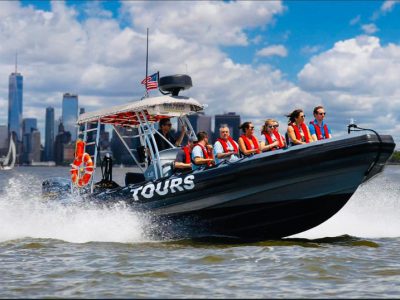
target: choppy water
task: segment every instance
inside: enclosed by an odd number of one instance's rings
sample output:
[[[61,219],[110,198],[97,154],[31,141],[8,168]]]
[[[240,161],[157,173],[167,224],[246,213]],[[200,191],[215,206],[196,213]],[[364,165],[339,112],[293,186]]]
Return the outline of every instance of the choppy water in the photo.
[[[151,226],[144,216],[138,215],[121,206],[104,209],[79,205],[66,207],[57,203],[43,202],[40,196],[40,186],[43,179],[54,176],[66,176],[69,168],[20,167],[0,174],[0,298],[40,298],[47,297],[80,298],[274,298],[282,297],[333,298],[400,298],[400,166],[388,166],[383,174],[361,187],[339,213],[323,224],[311,230],[286,239],[249,244],[225,244],[193,242],[189,240],[173,241],[154,241],[144,235],[146,226]],[[124,169],[115,169],[117,181],[121,181]]]

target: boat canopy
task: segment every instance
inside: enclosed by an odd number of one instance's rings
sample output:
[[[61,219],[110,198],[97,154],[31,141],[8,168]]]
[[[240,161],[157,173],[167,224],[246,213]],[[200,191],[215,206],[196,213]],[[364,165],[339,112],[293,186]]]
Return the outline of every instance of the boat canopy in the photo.
[[[137,120],[140,115],[142,119],[146,119],[150,123],[156,122],[163,118],[180,117],[195,113],[204,110],[205,106],[201,104],[196,100],[192,98],[183,96],[175,96],[165,95],[163,96],[147,98],[124,105],[115,106],[88,113],[81,114],[78,119],[77,124],[80,125],[87,123],[100,121],[100,123],[124,127],[138,127],[141,120]],[[141,116],[145,113],[145,117]]]

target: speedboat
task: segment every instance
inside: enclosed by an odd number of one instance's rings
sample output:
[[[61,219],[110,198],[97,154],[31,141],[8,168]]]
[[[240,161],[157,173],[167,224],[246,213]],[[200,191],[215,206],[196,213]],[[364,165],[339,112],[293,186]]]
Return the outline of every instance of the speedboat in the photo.
[[[345,137],[329,139],[241,158],[235,162],[225,161],[214,166],[183,173],[176,172],[172,166],[179,148],[171,144],[171,149],[159,151],[153,137],[159,133],[154,125],[163,118],[175,118],[188,129],[186,133],[188,138],[195,138],[195,134],[187,116],[204,110],[205,106],[192,98],[179,95],[179,91],[191,87],[191,78],[186,75],[174,75],[160,78],[160,91],[166,95],[145,98],[125,105],[108,108],[80,115],[77,124],[81,129],[79,133],[82,138],[76,154],[81,160],[72,170],[72,179],[49,179],[43,182],[42,189],[45,196],[73,194],[100,205],[123,202],[136,211],[146,213],[157,223],[154,234],[175,238],[221,237],[252,241],[281,238],[299,233],[317,226],[330,218],[344,206],[360,185],[382,172],[395,147],[395,143],[390,135],[380,135],[372,130],[363,130],[354,124],[349,124],[348,131],[360,130]],[[99,133],[101,123],[111,125],[141,172],[127,172],[124,186],[120,186],[103,174],[102,181],[95,183],[93,173],[97,168]]]
[[[0,170],[9,170],[13,169],[16,161],[16,148],[15,143],[13,139],[13,135],[11,133],[9,140],[9,147],[7,155],[5,157],[1,157],[0,160]]]

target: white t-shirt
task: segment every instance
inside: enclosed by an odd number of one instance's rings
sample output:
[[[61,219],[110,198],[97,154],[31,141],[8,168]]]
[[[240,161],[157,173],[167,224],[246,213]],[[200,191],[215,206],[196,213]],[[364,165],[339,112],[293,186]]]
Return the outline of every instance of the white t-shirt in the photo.
[[[238,160],[238,156],[236,155],[232,155],[229,157],[227,157],[222,159],[218,159],[217,154],[220,153],[224,153],[224,150],[221,143],[218,140],[214,145],[214,155],[215,161],[217,164],[224,160],[234,161]],[[227,147],[229,151],[234,151],[234,148],[228,139],[227,143]],[[238,148],[238,144],[234,141],[234,142]]]

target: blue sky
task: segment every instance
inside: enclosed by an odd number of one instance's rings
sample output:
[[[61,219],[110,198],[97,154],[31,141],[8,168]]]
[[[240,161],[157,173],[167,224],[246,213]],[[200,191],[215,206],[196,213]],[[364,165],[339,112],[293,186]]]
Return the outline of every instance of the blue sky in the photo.
[[[121,104],[141,97],[143,92],[140,82],[144,73],[145,41],[146,28],[150,28],[150,72],[160,70],[161,75],[189,72],[195,84],[188,94],[209,105],[208,114],[222,113],[229,109],[241,114],[243,120],[253,120],[258,127],[269,116],[285,122],[284,114],[301,106],[309,117],[314,106],[323,104],[328,112],[327,119],[336,136],[346,134],[345,125],[351,117],[365,127],[370,127],[395,136],[396,142],[400,143],[400,50],[400,2],[384,1],[165,1],[158,2],[120,1],[1,1],[0,6],[0,76],[0,107],[7,108],[7,78],[13,67],[15,51],[19,52],[20,70],[24,77],[24,117],[37,116],[40,130],[43,126],[45,106],[54,106],[59,117],[62,93],[74,92],[79,94],[80,103],[87,111],[100,108],[110,103]],[[6,124],[6,114],[0,115],[0,124]]]

